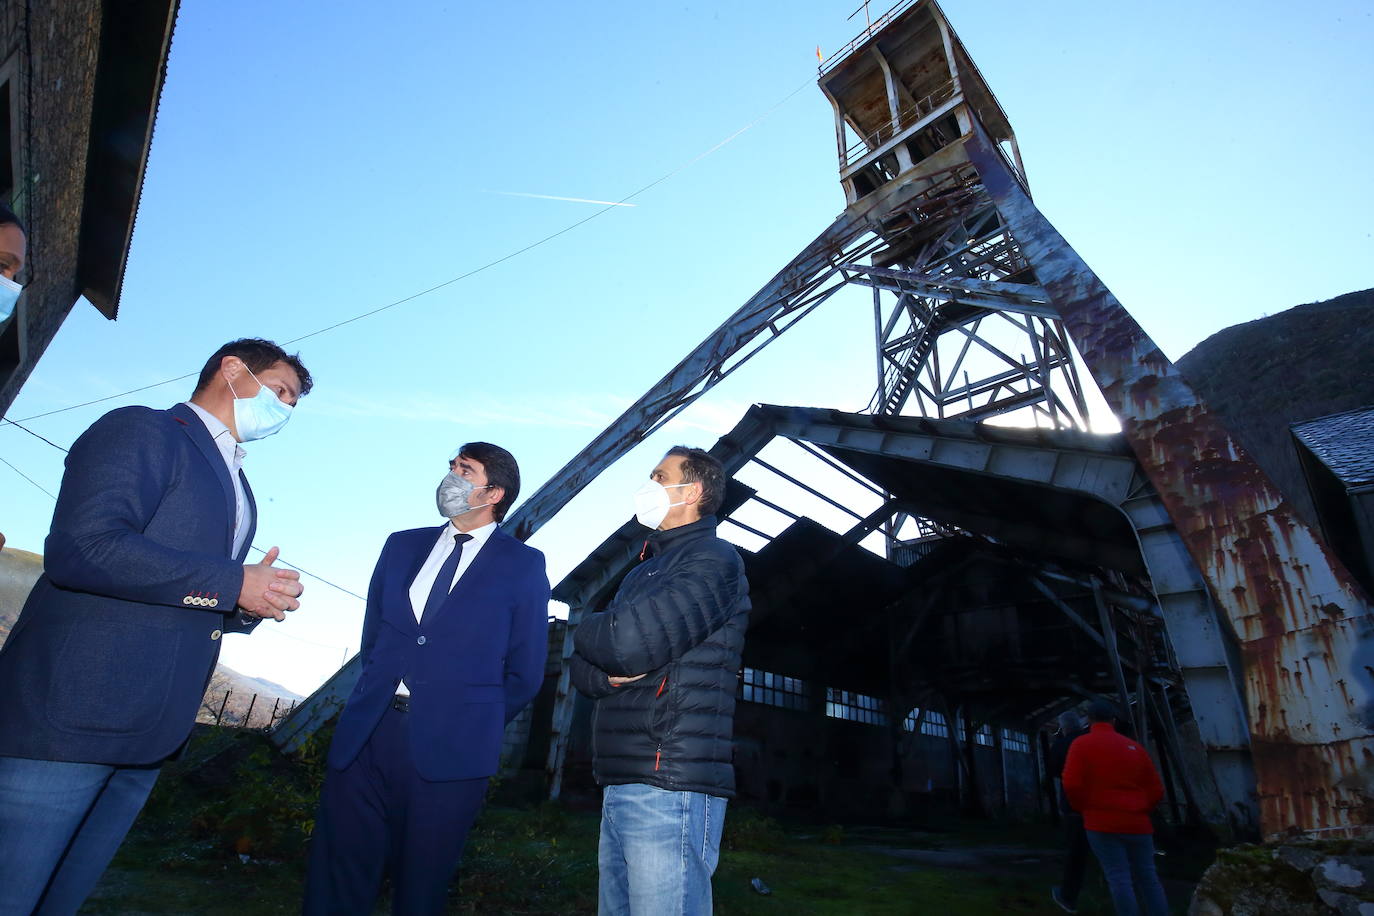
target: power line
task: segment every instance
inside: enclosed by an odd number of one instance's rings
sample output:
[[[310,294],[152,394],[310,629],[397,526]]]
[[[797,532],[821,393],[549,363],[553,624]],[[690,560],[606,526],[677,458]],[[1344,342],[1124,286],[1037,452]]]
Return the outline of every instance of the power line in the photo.
[[[0,418],[0,422],[5,424],[19,426],[21,422],[25,422],[123,397],[194,377],[198,376],[198,371],[179,376],[100,398],[26,417],[20,421],[16,421],[6,418]]]
[[[18,422],[14,421],[8,421],[30,435],[53,447],[65,452],[69,451],[68,450],[47,438],[29,429]]]
[[[279,556],[276,562],[299,572],[361,601],[367,601],[364,597],[355,592],[310,571],[284,560]],[[0,463],[3,463],[21,477],[55,501],[57,497],[0,455]],[[262,554],[267,552],[255,545],[250,545],[250,549]],[[68,450],[51,442],[47,443],[64,452]],[[320,643],[316,645],[327,645],[331,648],[347,648],[340,646],[336,646]],[[311,642],[303,639],[302,641]]]
[[[0,462],[2,462],[17,474],[55,501],[57,497],[21,471],[6,459],[0,456]]]
[[[264,627],[258,629],[262,632],[273,634],[304,643],[338,652],[351,652],[352,646],[331,644],[325,643],[295,635],[279,627]]]
[[[366,601],[365,597],[303,568],[282,559],[278,555],[277,562],[332,587],[361,601]],[[250,549],[264,555],[264,550],[254,545],[250,545]]]
[[[606,205],[591,214],[533,242],[443,282],[370,310],[285,341],[284,345],[291,345],[386,311],[457,283],[497,266],[556,239],[649,191],[722,148],[765,119],[811,84],[808,79],[762,113],[711,147],[617,201]],[[197,376],[197,371],[103,397],[28,416],[17,421],[0,416],[0,425],[14,426],[54,448],[67,453],[67,449],[22,425],[30,421],[132,395]],[[278,562],[358,600],[367,601],[362,595],[278,557]],[[0,460],[32,485],[55,501],[57,497],[1,456]],[[250,545],[252,550],[266,554],[255,545]],[[313,643],[331,648],[345,648],[319,643]],[[303,642],[314,641],[292,636]]]
[[[460,282],[528,252],[570,232],[645,193],[719,150],[764,120],[812,83],[808,79],[762,113],[711,147],[617,201],[606,205],[593,213],[531,243],[438,284],[359,314],[285,341],[283,345],[290,345],[378,314]],[[6,424],[18,426],[22,423],[101,403],[194,377],[199,372],[193,372],[108,396],[28,416],[16,421],[0,417],[0,425]]]
[[[336,651],[342,651],[347,652],[351,647],[325,643],[295,635],[274,627],[265,629],[264,632],[269,632],[301,642]],[[281,560],[279,556],[277,562],[360,600],[366,600],[354,592],[286,561]],[[55,496],[4,458],[0,456],[0,463],[4,463],[23,478],[55,501]],[[254,545],[250,548],[264,554],[264,551]]]

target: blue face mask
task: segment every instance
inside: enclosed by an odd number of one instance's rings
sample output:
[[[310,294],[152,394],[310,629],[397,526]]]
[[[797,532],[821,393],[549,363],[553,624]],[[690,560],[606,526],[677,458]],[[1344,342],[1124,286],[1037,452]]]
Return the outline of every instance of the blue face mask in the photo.
[[[0,322],[7,320],[14,312],[19,295],[22,290],[22,286],[9,278],[0,275]]]
[[[235,424],[240,442],[258,440],[274,434],[280,430],[291,417],[292,407],[281,401],[274,392],[261,383],[252,372],[245,367],[250,376],[261,386],[252,398],[239,398],[229,382],[234,398],[233,404]]]

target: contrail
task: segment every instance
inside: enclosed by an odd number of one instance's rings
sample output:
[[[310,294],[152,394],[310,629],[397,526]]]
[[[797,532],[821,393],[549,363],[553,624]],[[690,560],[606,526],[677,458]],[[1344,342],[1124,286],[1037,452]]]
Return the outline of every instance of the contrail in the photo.
[[[635,207],[637,204],[590,199],[522,192],[512,192],[487,190],[482,193],[529,198],[583,203],[608,206]]]

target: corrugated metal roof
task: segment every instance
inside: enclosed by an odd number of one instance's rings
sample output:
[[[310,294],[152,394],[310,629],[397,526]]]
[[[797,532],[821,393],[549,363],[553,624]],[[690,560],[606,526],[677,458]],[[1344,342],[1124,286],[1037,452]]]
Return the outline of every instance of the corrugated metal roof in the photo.
[[[1295,436],[1348,487],[1352,487],[1374,483],[1374,407],[1365,407],[1295,424],[1291,427]]]

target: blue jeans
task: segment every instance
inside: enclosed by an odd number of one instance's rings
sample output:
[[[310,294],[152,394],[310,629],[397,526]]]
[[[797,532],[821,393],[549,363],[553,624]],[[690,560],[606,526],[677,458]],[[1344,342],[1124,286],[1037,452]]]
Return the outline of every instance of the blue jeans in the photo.
[[[1117,916],[1136,916],[1140,912],[1135,894],[1138,890],[1144,901],[1144,909],[1148,916],[1168,916],[1168,904],[1155,869],[1153,839],[1151,834],[1134,834],[1112,833],[1087,830],[1087,841],[1104,870]]]
[[[695,792],[671,791],[644,784],[608,785],[604,790],[599,850],[599,916],[695,916],[712,913],[711,877],[717,865],[727,799]]]
[[[158,776],[160,768],[136,768],[7,757],[0,757],[0,916],[69,916],[77,911],[96,884],[142,808]]]

